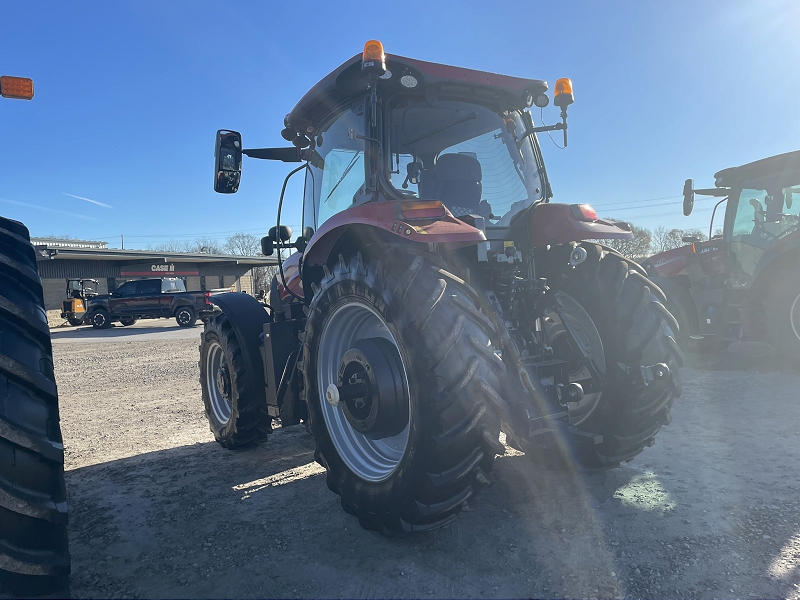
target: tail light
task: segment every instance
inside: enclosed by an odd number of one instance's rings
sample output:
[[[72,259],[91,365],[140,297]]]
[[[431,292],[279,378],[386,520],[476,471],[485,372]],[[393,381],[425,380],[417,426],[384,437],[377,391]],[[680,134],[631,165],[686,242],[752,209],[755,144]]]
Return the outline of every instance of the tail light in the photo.
[[[207,291],[206,291],[204,295],[206,305],[207,304],[211,304],[210,300],[211,294],[211,292]]]
[[[445,209],[443,204],[439,201],[421,201],[419,202],[403,202],[400,206],[402,214],[405,219],[413,219],[436,218],[445,216]]]
[[[583,221],[594,221],[598,220],[598,216],[595,210],[589,204],[572,204],[570,207],[574,218]]]

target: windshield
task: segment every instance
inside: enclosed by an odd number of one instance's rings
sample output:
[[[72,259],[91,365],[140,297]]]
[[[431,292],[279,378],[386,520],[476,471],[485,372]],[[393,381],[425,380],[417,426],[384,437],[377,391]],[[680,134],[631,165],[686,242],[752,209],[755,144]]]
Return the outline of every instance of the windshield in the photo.
[[[800,222],[800,185],[782,187],[779,183],[774,188],[760,189],[745,188],[741,190],[735,212],[732,240],[746,242],[756,246],[765,247],[796,231]]]
[[[455,216],[475,214],[485,217],[488,225],[509,225],[513,216],[543,197],[543,182],[533,145],[533,135],[520,139],[527,127],[521,111],[513,111],[500,114],[480,105],[458,100],[438,100],[433,106],[421,97],[400,96],[392,99],[388,113],[389,171],[391,185],[402,195],[413,198],[441,200]]]

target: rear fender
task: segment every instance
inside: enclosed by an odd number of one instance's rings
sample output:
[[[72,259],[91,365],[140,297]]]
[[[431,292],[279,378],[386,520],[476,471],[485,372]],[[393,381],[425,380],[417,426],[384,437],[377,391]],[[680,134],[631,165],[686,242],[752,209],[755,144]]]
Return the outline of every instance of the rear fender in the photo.
[[[555,245],[584,240],[603,239],[633,239],[633,234],[625,226],[608,220],[600,219],[593,221],[586,221],[576,218],[570,204],[544,203],[535,207],[531,222],[531,242],[534,247],[544,247],[548,245]]]
[[[444,244],[454,248],[471,245],[486,241],[485,234],[480,230],[456,218],[446,208],[444,216],[433,219],[408,219],[403,217],[399,201],[385,202],[372,202],[352,207],[335,215],[323,223],[312,238],[303,256],[303,265],[311,267],[321,266],[327,263],[332,251],[341,237],[355,226],[360,237],[371,238],[382,237],[381,233],[387,233],[392,238],[421,243],[431,243]]]
[[[210,301],[225,313],[241,346],[246,366],[246,374],[249,378],[254,390],[265,390],[265,378],[263,362],[260,348],[262,344],[261,335],[264,330],[264,324],[269,323],[272,319],[261,304],[253,296],[240,292],[230,292],[211,296]]]

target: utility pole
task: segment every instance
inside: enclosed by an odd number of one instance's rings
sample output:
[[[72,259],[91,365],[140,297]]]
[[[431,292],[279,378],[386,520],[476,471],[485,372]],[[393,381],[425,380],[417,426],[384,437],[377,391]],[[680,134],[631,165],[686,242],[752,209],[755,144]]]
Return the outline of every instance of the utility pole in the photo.
[[[121,249],[125,250],[124,249],[124,235],[121,234]]]

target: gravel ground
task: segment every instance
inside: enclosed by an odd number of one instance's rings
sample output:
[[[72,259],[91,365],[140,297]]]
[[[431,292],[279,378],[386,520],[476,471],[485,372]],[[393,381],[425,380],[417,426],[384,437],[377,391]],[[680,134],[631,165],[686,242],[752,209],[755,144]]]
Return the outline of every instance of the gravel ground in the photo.
[[[128,340],[121,336],[117,342],[85,340],[54,345],[67,459],[67,482],[71,510],[70,541],[73,560],[72,593],[77,597],[663,597],[701,598],[800,597],[800,410],[798,373],[773,370],[770,349],[757,344],[736,344],[716,357],[702,356],[681,372],[685,392],[673,410],[673,423],[659,434],[656,445],[623,467],[595,476],[535,471],[525,457],[511,449],[495,463],[494,484],[449,528],[406,539],[387,539],[365,531],[339,507],[337,497],[326,489],[323,471],[313,460],[313,441],[300,426],[277,431],[265,446],[243,452],[224,451],[212,440],[203,413],[198,380],[197,339]]]

